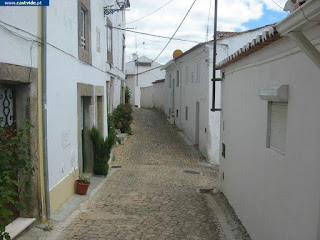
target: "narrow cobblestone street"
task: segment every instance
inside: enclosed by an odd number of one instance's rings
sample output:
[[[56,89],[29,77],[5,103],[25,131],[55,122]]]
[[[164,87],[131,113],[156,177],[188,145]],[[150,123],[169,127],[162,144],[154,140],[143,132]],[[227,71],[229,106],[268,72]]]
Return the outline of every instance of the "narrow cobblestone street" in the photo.
[[[90,203],[87,210],[79,215],[66,229],[60,239],[188,239],[218,239],[217,228],[202,196],[199,192],[199,188],[214,188],[217,183],[217,170],[199,165],[200,159],[196,157],[177,133],[176,129],[168,124],[163,114],[155,110],[135,109],[134,114],[133,135],[129,137],[125,145],[120,145],[114,149],[115,159],[110,165],[122,165],[112,176]],[[200,172],[202,174],[187,174],[182,171],[191,170]]]
[[[221,194],[201,194],[198,189],[218,188],[218,169],[206,165],[189,147],[178,133],[178,129],[167,122],[164,114],[156,110],[135,108],[133,113],[134,121],[132,125],[133,135],[129,137],[124,145],[120,145],[113,150],[115,158],[109,165],[122,167],[114,169],[111,176],[95,195],[70,216],[66,222],[58,224],[52,222],[54,230],[50,232],[44,232],[33,236],[32,231],[19,239],[133,239],[231,239],[250,239],[232,209]],[[185,170],[195,171],[200,174],[184,173]]]

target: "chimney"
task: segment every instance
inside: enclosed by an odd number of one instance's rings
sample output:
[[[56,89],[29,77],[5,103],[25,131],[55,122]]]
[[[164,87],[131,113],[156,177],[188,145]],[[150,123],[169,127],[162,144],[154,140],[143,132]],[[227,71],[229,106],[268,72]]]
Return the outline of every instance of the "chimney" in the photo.
[[[133,53],[132,56],[132,60],[134,61],[138,59],[138,54],[137,53]]]

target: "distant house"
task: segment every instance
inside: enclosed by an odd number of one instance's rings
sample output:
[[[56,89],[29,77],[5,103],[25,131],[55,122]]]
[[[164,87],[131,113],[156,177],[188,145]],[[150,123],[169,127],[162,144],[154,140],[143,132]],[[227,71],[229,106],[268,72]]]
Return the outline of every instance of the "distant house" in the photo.
[[[126,74],[127,84],[131,91],[131,104],[136,106],[141,107],[141,88],[151,87],[153,82],[160,79],[163,79],[165,73],[160,70],[161,64],[153,61],[149,58],[144,56],[138,57],[137,53],[132,55],[132,60],[126,63]],[[148,99],[148,96],[145,96],[146,100]],[[146,93],[149,94],[149,91]]]
[[[161,79],[152,83],[153,85],[153,107],[164,112],[165,93],[164,89],[165,85],[165,79]]]
[[[222,189],[235,211],[253,239],[260,240],[278,239],[285,240],[299,240],[303,239],[314,240],[320,239],[320,99],[319,95],[320,85],[320,0],[308,1],[293,12],[263,35],[253,39],[241,49],[220,63],[218,67],[223,71],[225,77],[222,82],[221,140],[222,150],[220,161],[220,176]]]
[[[220,112],[211,113],[212,85],[211,81],[213,68],[212,60],[213,54],[212,45],[212,41],[201,43],[190,49],[175,59],[171,60],[161,68],[166,71],[164,91],[165,91],[164,101],[164,108],[169,122],[178,126],[182,131],[211,163],[218,164],[219,160],[220,119]],[[217,41],[217,59],[222,60],[252,38],[257,36],[267,29],[267,27],[260,28],[238,33],[234,32],[219,32],[219,38]],[[217,83],[216,94],[216,99],[218,106],[220,103],[220,85]]]

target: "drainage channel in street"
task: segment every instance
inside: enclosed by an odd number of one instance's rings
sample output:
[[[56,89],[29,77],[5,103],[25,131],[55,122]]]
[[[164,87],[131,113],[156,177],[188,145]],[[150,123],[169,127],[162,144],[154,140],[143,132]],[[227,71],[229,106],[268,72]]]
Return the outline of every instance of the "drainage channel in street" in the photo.
[[[194,174],[196,175],[201,174],[199,172],[190,170],[185,170],[182,172],[189,174]]]
[[[119,166],[116,165],[112,166],[110,167],[112,168],[121,168],[123,166]]]

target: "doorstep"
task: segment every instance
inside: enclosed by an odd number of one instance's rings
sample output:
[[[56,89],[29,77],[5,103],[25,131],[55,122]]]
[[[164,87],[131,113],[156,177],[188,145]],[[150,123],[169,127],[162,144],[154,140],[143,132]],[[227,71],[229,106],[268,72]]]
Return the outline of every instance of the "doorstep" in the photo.
[[[19,235],[19,234],[25,230],[30,226],[36,221],[36,218],[17,218],[17,219],[13,221],[13,222],[6,226],[6,232],[8,232],[11,238],[12,239],[13,239]]]

